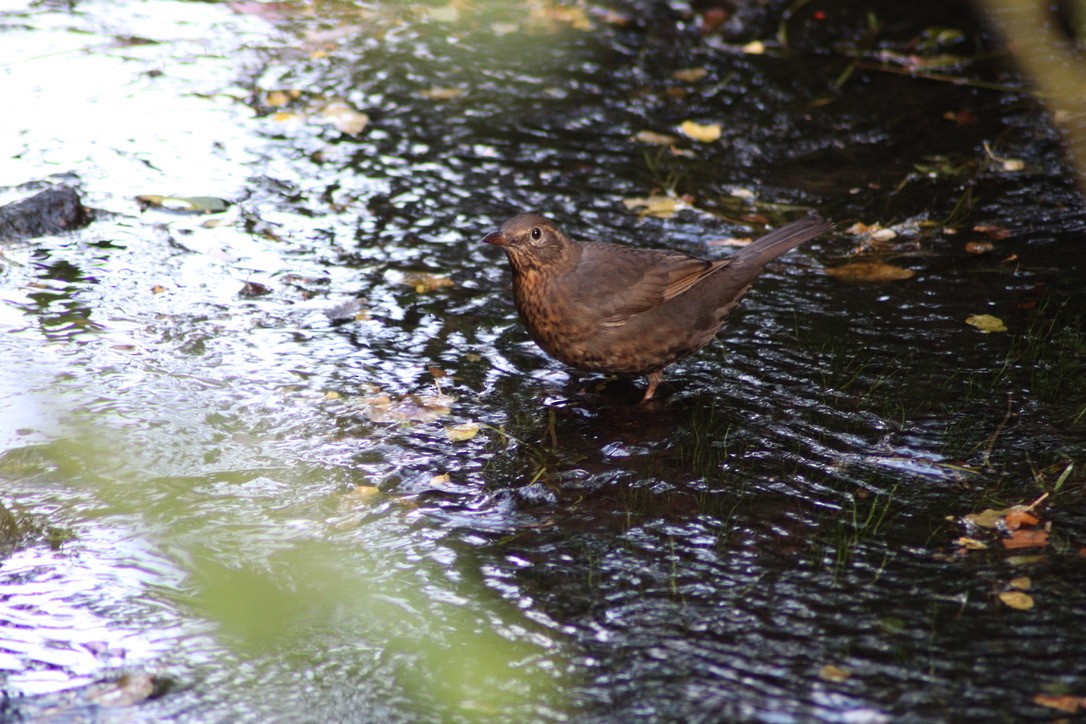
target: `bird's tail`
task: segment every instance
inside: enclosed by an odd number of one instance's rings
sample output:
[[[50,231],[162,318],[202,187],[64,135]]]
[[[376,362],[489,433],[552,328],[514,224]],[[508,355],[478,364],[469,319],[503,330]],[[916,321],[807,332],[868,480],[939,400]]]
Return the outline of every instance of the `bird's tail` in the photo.
[[[759,270],[769,262],[795,247],[831,230],[834,226],[815,213],[790,223],[763,236],[728,257],[731,269],[750,266]]]
[[[719,325],[740,302],[767,263],[797,246],[831,230],[833,226],[815,213],[773,231],[727,257],[708,283],[714,287],[719,306],[715,308],[713,322]]]

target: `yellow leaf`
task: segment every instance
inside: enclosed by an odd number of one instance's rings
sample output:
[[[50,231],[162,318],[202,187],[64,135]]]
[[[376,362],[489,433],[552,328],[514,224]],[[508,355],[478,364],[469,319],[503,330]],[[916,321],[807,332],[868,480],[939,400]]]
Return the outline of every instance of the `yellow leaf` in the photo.
[[[683,69],[673,72],[672,77],[680,82],[691,83],[696,82],[704,78],[709,73],[704,67],[695,67]]]
[[[412,273],[406,274],[403,279],[404,283],[414,287],[417,293],[425,293],[434,291],[438,289],[453,286],[454,282],[449,277],[423,272]]]
[[[679,127],[679,131],[693,140],[706,143],[713,142],[719,139],[721,135],[721,126],[717,124],[699,124],[691,120],[686,120]]]
[[[451,87],[445,88],[439,86],[419,91],[419,96],[425,99],[433,101],[446,101],[458,98],[465,94],[465,90],[460,88]]]
[[[819,677],[826,681],[839,682],[847,680],[852,675],[849,670],[828,664],[822,667],[819,672]]]
[[[332,99],[321,110],[322,116],[339,130],[347,135],[358,136],[370,121],[368,115],[356,110],[348,103],[341,99]]]
[[[287,105],[292,101],[296,99],[301,95],[301,91],[293,89],[288,91],[280,90],[273,90],[268,92],[265,97],[265,104],[269,107],[281,107]]]
[[[585,31],[592,30],[594,26],[588,18],[587,12],[581,7],[552,4],[536,5],[531,8],[530,14],[533,19],[567,24],[575,29]]]
[[[305,116],[298,113],[286,111],[280,111],[271,115],[271,119],[276,123],[300,125],[305,121]]]
[[[456,442],[468,440],[472,438],[479,432],[480,428],[479,423],[469,422],[444,427],[445,431],[449,439]]]
[[[1027,576],[1023,576],[1012,579],[1009,583],[1010,587],[1022,591],[1030,590],[1031,585],[1031,579]]]
[[[623,200],[624,205],[631,211],[636,210],[640,216],[650,216],[658,218],[671,218],[683,204],[680,200],[673,197],[661,195],[652,195],[648,197],[637,197]]]
[[[742,52],[749,54],[765,54],[765,46],[763,42],[757,40],[748,43],[742,47]]]
[[[1007,328],[1000,318],[991,315],[983,314],[972,315],[965,320],[966,323],[976,328],[983,333],[1002,332],[1006,332]]]
[[[642,143],[654,145],[672,145],[679,142],[679,138],[669,134],[665,134],[647,130],[643,130],[634,135],[632,140]]]
[[[881,262],[856,262],[837,267],[826,268],[825,273],[842,281],[855,282],[880,282],[901,280],[910,278],[915,275],[915,271],[910,269],[895,266]]]
[[[955,542],[955,544],[967,550],[985,550],[989,547],[981,541],[967,537],[960,537]]]
[[[963,517],[965,521],[977,526],[990,529],[996,528],[1002,521],[1007,511],[1003,510],[986,509],[980,513],[967,514]]]
[[[342,496],[339,501],[339,508],[343,510],[356,509],[360,507],[368,507],[377,502],[381,495],[380,489],[374,486],[366,485],[358,485]]]
[[[460,16],[459,10],[454,2],[441,7],[430,8],[426,10],[426,16],[430,19],[439,22],[454,23],[459,20]]]
[[[1005,605],[1018,610],[1028,610],[1034,607],[1034,601],[1032,597],[1025,593],[1018,591],[1007,591],[999,594],[999,598]]]

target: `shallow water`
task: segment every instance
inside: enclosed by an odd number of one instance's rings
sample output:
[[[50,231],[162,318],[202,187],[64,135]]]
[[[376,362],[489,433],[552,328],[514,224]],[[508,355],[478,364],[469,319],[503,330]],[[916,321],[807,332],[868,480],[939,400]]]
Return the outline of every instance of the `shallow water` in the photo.
[[[16,109],[14,141],[0,168],[1,203],[24,197],[46,181],[76,183],[98,219],[81,232],[0,246],[0,504],[33,522],[0,551],[0,718],[35,720],[731,720],[945,720],[1053,717],[1035,695],[1086,694],[1082,669],[1086,320],[1083,294],[1085,210],[1048,119],[981,25],[955,5],[911,6],[870,32],[866,8],[846,2],[794,12],[788,52],[774,46],[783,4],[748,10],[705,37],[686,6],[591,5],[584,14],[543,5],[235,7],[154,0],[4,9],[0,65]],[[721,256],[717,239],[749,235],[815,208],[842,226],[771,266],[718,342],[670,370],[658,404],[637,407],[638,384],[572,373],[531,345],[510,304],[506,262],[477,241],[509,215],[530,208],[551,214],[570,234]],[[1040,498],[1039,517],[1052,528],[1046,548],[965,552],[956,517]],[[898,230],[873,256],[917,272],[905,281],[846,285],[824,274],[863,242],[845,229],[856,219]],[[971,85],[893,72],[886,52],[969,56],[950,70]],[[685,119],[721,124],[722,141],[659,148],[629,140],[642,129],[671,133]],[[138,206],[138,194],[225,197],[227,213],[193,217]],[[693,207],[667,219],[638,218],[621,201],[665,188],[691,196]],[[324,116],[337,97],[370,119],[355,137]],[[123,674],[154,677],[151,691],[118,704],[114,682]],[[1019,612],[998,597],[1027,575],[1035,608]],[[983,335],[963,321],[980,312],[1001,317],[1009,331]],[[958,27],[963,39],[924,49],[926,28]],[[454,442],[445,426],[480,423],[477,436]],[[1016,172],[984,153],[985,140],[999,157],[1024,161]],[[708,72],[692,83],[671,74],[692,66]],[[750,39],[766,39],[769,54],[741,52]],[[967,242],[991,242],[991,253],[968,254]],[[866,65],[842,76],[856,54]]]

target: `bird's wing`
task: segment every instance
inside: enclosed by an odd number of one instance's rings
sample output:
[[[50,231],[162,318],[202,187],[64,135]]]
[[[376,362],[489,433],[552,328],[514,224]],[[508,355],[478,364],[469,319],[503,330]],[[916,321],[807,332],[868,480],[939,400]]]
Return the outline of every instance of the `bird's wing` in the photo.
[[[570,291],[576,303],[601,314],[604,326],[621,326],[633,315],[650,310],[688,290],[698,282],[724,265],[728,260],[712,262],[679,253],[657,250],[641,250],[601,243],[585,244]],[[620,249],[622,253],[614,253],[614,249]]]

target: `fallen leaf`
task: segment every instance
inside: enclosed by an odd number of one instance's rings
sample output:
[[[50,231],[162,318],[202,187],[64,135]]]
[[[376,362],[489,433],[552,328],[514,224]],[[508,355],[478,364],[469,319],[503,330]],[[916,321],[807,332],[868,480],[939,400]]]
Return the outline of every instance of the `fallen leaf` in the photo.
[[[651,216],[657,218],[670,218],[681,208],[685,206],[684,202],[674,197],[663,195],[651,195],[647,197],[637,197],[622,200],[624,204],[630,211],[635,211],[641,216]]]
[[[857,222],[846,229],[846,233],[858,236],[866,236],[875,241],[888,241],[897,237],[897,232],[891,228],[884,227],[877,223],[867,224],[861,222]]]
[[[322,399],[327,400],[337,400],[341,398],[341,394],[335,390],[326,392]]]
[[[1047,556],[1044,554],[1033,554],[1031,555],[1021,555],[1011,556],[1006,559],[1007,563],[1012,566],[1022,566],[1038,564],[1047,560]]]
[[[153,294],[159,294],[163,293],[167,290],[164,286],[157,284],[153,285],[151,290]]]
[[[1082,710],[1086,709],[1086,697],[1081,697],[1070,695],[1052,695],[1038,694],[1033,698],[1033,702],[1037,705],[1058,710],[1068,713],[1076,713]]]
[[[854,282],[879,282],[903,280],[913,277],[916,273],[914,270],[896,266],[881,262],[856,262],[837,267],[824,268],[825,273],[841,281]]]
[[[1005,549],[1015,549],[1039,547],[1047,546],[1049,535],[1048,531],[1042,530],[1033,530],[1020,529],[1012,531],[1010,537],[1002,538],[1001,541]]]
[[[464,441],[471,439],[479,432],[480,428],[479,423],[469,422],[444,427],[445,431],[449,439],[455,442]]]
[[[1007,591],[999,594],[999,598],[1005,605],[1018,610],[1028,610],[1034,607],[1034,601],[1032,597],[1025,593],[1018,591]]]
[[[288,111],[279,111],[270,116],[271,120],[280,124],[289,124],[293,127],[300,127],[306,122],[306,116],[299,113]]]
[[[408,285],[414,287],[416,292],[421,294],[431,292],[435,290],[455,285],[449,277],[423,272],[408,273],[403,277],[403,282]]]
[[[381,491],[377,486],[363,485],[358,485],[343,496],[343,501],[351,505],[371,505],[381,496]]]
[[[852,675],[849,670],[829,664],[827,664],[820,669],[819,673],[819,677],[826,681],[839,682],[847,680]]]
[[[362,299],[357,298],[353,298],[325,311],[325,315],[333,322],[355,321],[361,321],[369,318],[369,314]]]
[[[144,673],[122,674],[115,682],[103,683],[90,691],[87,697],[100,706],[121,707],[127,707],[137,705],[151,696],[154,690],[154,676]]]
[[[551,4],[533,6],[529,14],[533,19],[570,25],[574,29],[585,31],[593,30],[594,26],[588,18],[587,12],[581,7]]]
[[[438,22],[453,23],[460,19],[460,12],[456,3],[450,2],[448,5],[426,9],[425,14],[428,19]]]
[[[721,126],[717,124],[699,124],[691,120],[687,120],[680,124],[679,129],[680,132],[693,140],[708,143],[713,142],[719,139],[721,135]]]
[[[369,120],[368,115],[355,109],[348,103],[341,99],[332,99],[325,104],[321,110],[322,117],[342,132],[351,136],[358,136],[368,124]]]
[[[461,88],[449,87],[445,88],[441,87],[433,87],[431,88],[422,90],[417,94],[422,98],[433,101],[449,101],[460,97],[464,95],[466,91]]]
[[[634,135],[631,139],[637,142],[655,145],[672,145],[679,142],[679,138],[673,135],[660,133],[647,130],[643,130]]]
[[[1007,328],[1000,318],[987,314],[981,314],[977,315],[972,315],[965,320],[966,323],[976,328],[983,333],[1006,332]]]
[[[430,482],[431,485],[438,485],[450,482],[452,477],[447,473],[442,474],[431,476]]]
[[[984,542],[968,537],[959,537],[954,543],[966,550],[987,550],[988,546]]]
[[[443,394],[421,395],[410,395],[395,399],[385,393],[364,398],[359,402],[367,418],[374,422],[432,422],[452,414],[450,406],[456,399],[452,396]]]
[[[742,52],[749,54],[765,54],[765,44],[761,41],[757,40],[748,43],[741,48]]]
[[[996,240],[1003,240],[1010,237],[1010,231],[1008,228],[996,225],[986,224],[978,224],[973,227],[973,231],[987,235]]]
[[[272,289],[268,286],[258,282],[246,281],[241,289],[238,293],[240,297],[247,298],[255,298],[268,295],[272,293]]]
[[[148,208],[157,208],[183,214],[208,214],[225,212],[232,202],[216,197],[203,196],[185,197],[176,197],[161,195],[148,194],[135,197],[142,211]]]
[[[680,82],[691,83],[697,82],[707,76],[708,70],[702,67],[695,67],[678,70],[672,73],[672,77]]]
[[[965,244],[964,248],[967,253],[975,255],[985,254],[990,252],[995,248],[991,242],[981,242],[973,241]]]
[[[1025,510],[1017,508],[1007,509],[1004,519],[1007,528],[1014,531],[1024,525],[1036,525],[1041,521],[1030,513]]]
[[[264,102],[266,106],[273,108],[285,106],[302,95],[300,90],[292,89],[287,91],[281,90],[273,90],[266,93]]]
[[[1029,590],[1031,586],[1031,580],[1027,575],[1009,580],[1009,586],[1013,589],[1024,591]]]
[[[968,514],[962,517],[966,522],[983,528],[995,529],[1003,520],[1006,510],[995,510],[989,508],[980,513]]]

